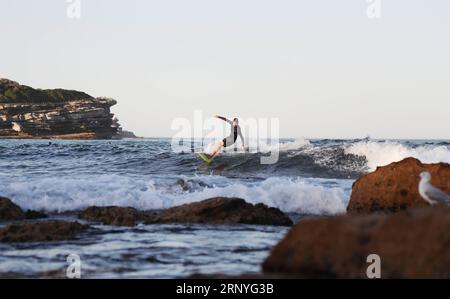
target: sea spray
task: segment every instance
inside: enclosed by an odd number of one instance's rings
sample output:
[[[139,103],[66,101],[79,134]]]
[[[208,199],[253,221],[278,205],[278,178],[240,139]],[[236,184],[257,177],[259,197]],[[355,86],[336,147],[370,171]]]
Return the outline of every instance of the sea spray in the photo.
[[[287,213],[311,214],[320,215],[324,214],[331,215],[345,212],[346,205],[348,200],[352,181],[291,178],[271,178],[257,182],[233,182],[225,178],[218,179],[213,177],[174,178],[161,180],[146,178],[130,177],[115,175],[97,175],[80,178],[75,177],[55,178],[37,178],[20,182],[4,180],[1,183],[4,195],[12,198],[15,203],[25,209],[42,210],[49,212],[61,212],[77,210],[92,206],[106,206],[110,205],[132,207],[142,210],[157,210],[214,197],[240,197],[253,204],[262,203],[272,207],[276,207]],[[193,188],[184,187],[189,183]],[[180,180],[188,183],[181,185]]]
[[[345,152],[348,154],[352,154],[365,157],[367,161],[367,165],[370,171],[374,171],[379,166],[384,166],[393,162],[397,162],[408,157],[413,157],[418,159],[424,163],[436,163],[443,162],[450,163],[450,151],[448,145],[422,144],[424,145],[407,145],[397,141],[365,141],[348,145]]]

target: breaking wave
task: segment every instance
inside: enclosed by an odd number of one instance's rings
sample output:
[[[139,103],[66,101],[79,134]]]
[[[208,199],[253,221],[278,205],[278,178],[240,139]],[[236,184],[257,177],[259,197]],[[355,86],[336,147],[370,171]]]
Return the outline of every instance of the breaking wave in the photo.
[[[390,141],[377,142],[373,141],[366,141],[364,142],[358,142],[347,146],[345,153],[348,154],[365,157],[368,169],[371,171],[375,170],[379,166],[384,166],[404,159],[408,157],[413,157],[418,159],[424,163],[436,163],[443,162],[450,163],[450,153],[449,146],[446,142],[440,143],[431,143],[422,145],[412,144],[404,144],[400,142]]]
[[[150,179],[112,175],[100,175],[95,177],[73,178],[49,178],[20,181],[2,181],[1,186],[4,195],[13,199],[15,203],[24,209],[41,210],[49,212],[62,212],[82,209],[93,205],[102,206],[114,205],[119,206],[129,206],[142,210],[154,210],[163,209],[187,203],[194,202],[217,196],[242,198],[251,203],[263,203],[269,206],[278,208],[287,213],[312,214],[318,215],[329,214],[337,214],[345,212],[351,186],[351,181],[328,180],[312,180],[296,178],[270,178],[266,180],[257,182],[231,182],[227,179],[214,177],[204,177],[182,178],[161,181]]]
[[[217,196],[240,197],[252,203],[264,203],[288,213],[315,214],[338,214],[344,212],[350,195],[352,182],[361,175],[373,170],[377,167],[409,157],[414,157],[424,162],[450,162],[450,143],[441,142],[351,140],[281,140],[280,144],[261,146],[257,153],[228,152],[218,158],[210,165],[204,165],[193,152],[179,153],[171,152],[170,139],[150,139],[146,140],[96,141],[45,141],[23,140],[0,141],[0,195],[8,197],[25,209],[62,212],[81,209],[93,205],[104,205],[130,206],[143,210],[162,209]],[[269,165],[261,165],[261,157],[279,148],[279,162]]]

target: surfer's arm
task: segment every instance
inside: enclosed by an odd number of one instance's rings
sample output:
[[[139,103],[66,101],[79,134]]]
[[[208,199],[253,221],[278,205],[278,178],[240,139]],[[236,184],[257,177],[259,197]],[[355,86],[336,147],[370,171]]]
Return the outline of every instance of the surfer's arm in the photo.
[[[215,115],[215,117],[224,121],[230,124],[231,125],[234,123],[232,121],[227,119],[224,117],[217,115]]]

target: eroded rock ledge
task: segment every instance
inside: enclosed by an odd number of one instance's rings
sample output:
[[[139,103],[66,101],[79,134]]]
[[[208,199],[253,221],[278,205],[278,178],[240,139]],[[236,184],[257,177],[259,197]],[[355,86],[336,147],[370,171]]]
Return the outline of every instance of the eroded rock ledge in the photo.
[[[32,88],[7,79],[0,79],[0,138],[50,138],[73,139],[109,139],[115,137],[120,131],[120,126],[110,111],[110,107],[116,104],[115,100],[108,98],[95,98],[83,92],[59,89],[45,90]]]

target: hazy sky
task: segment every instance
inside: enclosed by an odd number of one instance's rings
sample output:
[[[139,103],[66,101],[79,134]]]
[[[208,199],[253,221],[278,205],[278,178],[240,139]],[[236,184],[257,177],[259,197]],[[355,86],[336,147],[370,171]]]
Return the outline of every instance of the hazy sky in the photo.
[[[75,89],[85,91],[94,96],[108,96],[117,99],[119,103],[114,109],[124,127],[142,136],[172,136],[171,123],[175,117],[193,118],[193,111],[200,108],[207,115],[221,114],[231,117],[276,117],[280,119],[281,135],[285,137],[364,137],[368,135],[381,138],[450,138],[450,0],[382,0],[382,18],[374,20],[367,17],[366,10],[369,4],[364,0],[271,0],[158,0],[81,0],[81,19],[69,19],[66,14],[67,0],[0,0],[0,77],[5,77],[33,87]]]

